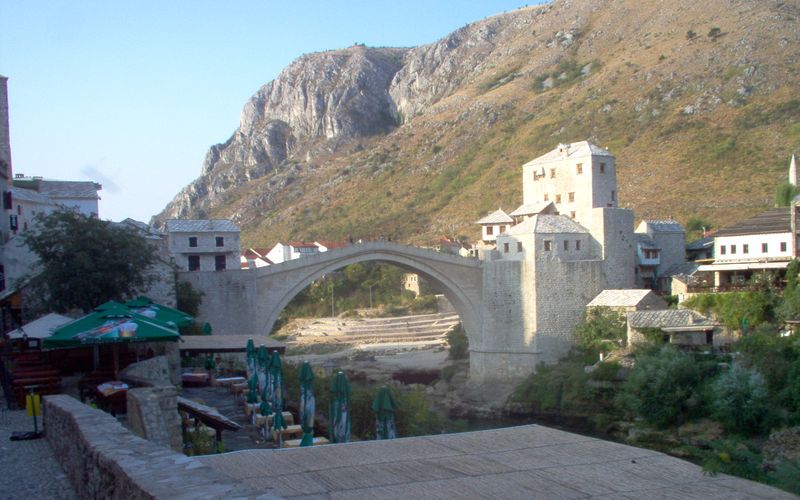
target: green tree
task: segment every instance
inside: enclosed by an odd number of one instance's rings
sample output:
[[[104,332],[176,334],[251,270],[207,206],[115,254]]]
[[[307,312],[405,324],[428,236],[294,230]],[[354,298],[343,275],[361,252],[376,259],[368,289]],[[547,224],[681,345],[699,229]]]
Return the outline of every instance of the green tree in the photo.
[[[199,312],[199,307],[202,302],[203,292],[195,289],[189,282],[179,282],[176,287],[176,293],[177,309],[193,316],[197,316]]]
[[[774,200],[776,207],[788,207],[791,203],[792,199],[800,193],[797,186],[792,184],[787,181],[778,185],[775,191]]]
[[[734,362],[729,370],[719,375],[712,385],[713,398],[711,402],[711,413],[714,418],[723,424],[728,431],[739,434],[759,434],[765,430],[765,425],[769,411],[769,399],[764,377],[758,372]]]
[[[596,307],[588,310],[584,315],[583,320],[574,328],[574,334],[580,346],[585,349],[596,351],[609,351],[623,345],[626,337],[626,321],[622,313],[603,307]]]
[[[62,312],[75,308],[88,312],[105,301],[125,299],[150,282],[148,270],[155,261],[155,250],[140,236],[132,230],[75,212],[63,210],[54,212],[48,215],[38,214],[32,229],[24,234],[24,241],[39,259],[41,273],[32,279],[32,283],[40,292],[45,305],[54,310]]]
[[[692,407],[699,406],[700,396],[700,386],[705,377],[707,368],[688,355],[669,346],[665,346],[657,351],[652,351],[639,356],[633,369],[624,384],[623,389],[617,399],[617,404],[657,426],[662,427],[682,423]]]

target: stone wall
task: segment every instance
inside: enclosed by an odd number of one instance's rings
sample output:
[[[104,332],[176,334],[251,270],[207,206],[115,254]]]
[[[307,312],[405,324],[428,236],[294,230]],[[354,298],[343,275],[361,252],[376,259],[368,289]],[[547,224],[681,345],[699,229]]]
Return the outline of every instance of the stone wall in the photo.
[[[177,343],[158,342],[146,345],[156,351],[157,356],[130,365],[120,372],[121,379],[134,385],[143,386],[177,385],[181,384],[179,348]]]
[[[258,493],[238,483],[192,458],[177,453],[136,436],[127,430],[109,414],[89,407],[66,395],[56,395],[44,397],[44,423],[47,440],[68,477],[79,498],[143,499],[162,498],[224,498],[254,496]]]
[[[177,408],[177,388],[170,386],[161,386],[159,387],[145,387],[129,389],[127,393],[127,422],[133,433],[159,445],[170,448],[178,452],[182,451],[182,437],[181,424]]]

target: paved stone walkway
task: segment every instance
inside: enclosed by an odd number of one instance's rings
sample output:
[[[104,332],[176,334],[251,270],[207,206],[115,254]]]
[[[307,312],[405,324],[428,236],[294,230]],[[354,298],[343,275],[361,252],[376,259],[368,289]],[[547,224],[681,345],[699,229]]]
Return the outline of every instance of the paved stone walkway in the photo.
[[[279,450],[254,450],[196,457],[202,462],[262,492],[284,497],[331,499],[420,498],[449,500],[453,498],[520,499],[543,498],[624,498],[628,499],[663,498],[708,500],[712,499],[797,498],[790,494],[765,485],[725,475],[705,476],[700,467],[665,454],[583,436],[536,425],[528,425],[486,431]]]
[[[9,438],[14,431],[33,431],[33,417],[28,417],[24,410],[7,411],[5,398],[0,403],[0,499],[75,499],[76,496],[61,466],[56,460],[50,447],[45,438],[27,441],[10,441]],[[38,424],[41,431],[41,417]]]

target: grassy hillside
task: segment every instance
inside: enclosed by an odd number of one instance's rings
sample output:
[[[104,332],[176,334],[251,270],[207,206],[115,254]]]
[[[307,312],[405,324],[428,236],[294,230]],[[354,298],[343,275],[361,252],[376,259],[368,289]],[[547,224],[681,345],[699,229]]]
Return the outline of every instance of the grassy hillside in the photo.
[[[673,216],[683,222],[696,215],[720,227],[770,207],[774,187],[786,177],[790,153],[800,148],[800,112],[798,2],[723,1],[698,4],[687,1],[647,1],[610,2],[600,1],[575,4],[575,18],[567,23],[563,1],[527,30],[506,30],[498,38],[496,51],[457,90],[386,135],[363,139],[308,162],[291,159],[272,174],[229,191],[209,215],[236,218],[243,226],[243,245],[266,246],[280,239],[328,239],[385,235],[415,243],[425,243],[439,235],[479,237],[475,220],[498,207],[511,211],[521,203],[521,165],[563,143],[587,139],[609,149],[617,158],[620,205],[635,209],[637,219]],[[569,25],[573,41],[567,45],[556,26]],[[513,23],[515,12],[492,18],[494,23]]]

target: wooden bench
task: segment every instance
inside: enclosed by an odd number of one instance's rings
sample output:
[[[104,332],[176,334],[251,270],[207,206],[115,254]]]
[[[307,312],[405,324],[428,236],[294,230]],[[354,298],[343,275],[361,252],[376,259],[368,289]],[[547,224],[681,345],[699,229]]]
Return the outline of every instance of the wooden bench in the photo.
[[[302,438],[303,432],[301,425],[289,425],[284,429],[280,429],[280,433],[284,440],[288,438]],[[278,441],[278,430],[273,428],[272,435],[273,441]]]
[[[273,419],[274,415],[265,416],[261,415],[256,415],[256,426],[259,427],[272,426]],[[287,425],[293,425],[294,421],[292,413],[288,411],[283,411],[282,413],[283,415],[284,421]]]
[[[243,377],[227,377],[223,378],[216,378],[216,384],[222,386],[231,386],[237,384],[246,383],[246,379]]]
[[[283,446],[286,448],[292,448],[299,447],[302,439],[291,439],[283,442]],[[329,440],[324,437],[320,436],[318,437],[313,437],[312,445],[317,445],[328,444]]]

